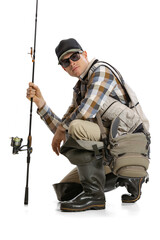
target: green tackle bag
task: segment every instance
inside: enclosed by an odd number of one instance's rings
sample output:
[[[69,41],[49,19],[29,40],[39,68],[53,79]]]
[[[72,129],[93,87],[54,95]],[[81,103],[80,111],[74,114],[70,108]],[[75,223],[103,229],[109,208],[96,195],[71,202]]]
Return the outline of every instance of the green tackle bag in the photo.
[[[112,161],[110,166],[114,174],[118,176],[125,177],[134,177],[132,178],[141,177],[145,177],[148,175],[147,170],[149,166],[149,149],[150,139],[149,135],[142,132],[132,133],[124,134],[126,135],[117,136],[114,134],[115,130],[116,127],[117,129],[118,122],[118,118],[112,122],[112,123],[110,131],[109,140],[109,144],[108,148],[112,157]]]

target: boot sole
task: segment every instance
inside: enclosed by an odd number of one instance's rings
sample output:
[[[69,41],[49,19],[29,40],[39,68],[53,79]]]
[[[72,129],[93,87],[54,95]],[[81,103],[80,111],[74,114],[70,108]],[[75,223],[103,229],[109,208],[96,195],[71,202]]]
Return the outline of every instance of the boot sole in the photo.
[[[61,207],[61,211],[66,212],[76,212],[90,210],[100,210],[105,209],[105,204],[99,204],[95,205],[91,205],[84,208],[73,208]]]

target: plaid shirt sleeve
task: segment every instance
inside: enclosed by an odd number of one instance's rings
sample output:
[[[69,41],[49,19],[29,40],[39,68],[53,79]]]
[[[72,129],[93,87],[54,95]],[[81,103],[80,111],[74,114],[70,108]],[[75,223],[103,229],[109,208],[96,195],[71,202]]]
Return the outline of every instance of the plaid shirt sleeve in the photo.
[[[82,120],[90,119],[94,118],[99,110],[105,102],[108,95],[110,94],[117,84],[116,80],[114,76],[110,70],[104,66],[99,66],[91,76],[89,80],[89,84],[88,89],[83,100],[82,100],[80,105],[62,122],[62,126],[66,129],[69,125],[72,120],[76,119],[84,119]]]
[[[55,133],[57,128],[62,122],[63,121],[72,113],[75,108],[74,101],[74,97],[73,95],[72,103],[71,104],[64,115],[62,119],[62,120],[46,105],[42,108],[41,109],[37,109],[37,112],[38,114],[45,123],[48,126],[52,133]],[[65,126],[66,130],[68,130],[68,126]]]
[[[52,132],[53,133],[55,133],[58,126],[59,125],[61,124],[62,120],[54,113],[52,111],[46,104],[42,109],[38,109],[37,112],[40,116],[41,118],[46,124]]]

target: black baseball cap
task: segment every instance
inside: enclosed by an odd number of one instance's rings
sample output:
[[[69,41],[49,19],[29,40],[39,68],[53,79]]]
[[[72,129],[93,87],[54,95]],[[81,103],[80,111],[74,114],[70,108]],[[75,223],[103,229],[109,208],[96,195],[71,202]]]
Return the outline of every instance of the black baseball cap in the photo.
[[[72,52],[83,51],[82,47],[80,45],[75,39],[71,38],[67,39],[65,39],[61,41],[60,42],[56,48],[55,51],[58,58],[58,61],[60,61],[64,55],[66,55],[68,53]]]

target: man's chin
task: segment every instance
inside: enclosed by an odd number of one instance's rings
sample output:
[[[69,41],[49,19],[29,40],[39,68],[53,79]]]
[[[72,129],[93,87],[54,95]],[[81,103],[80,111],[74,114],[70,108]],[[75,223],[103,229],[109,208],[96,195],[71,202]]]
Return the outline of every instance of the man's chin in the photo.
[[[74,71],[76,72],[73,72],[70,74],[71,76],[79,78],[81,74],[80,75],[79,71]]]

